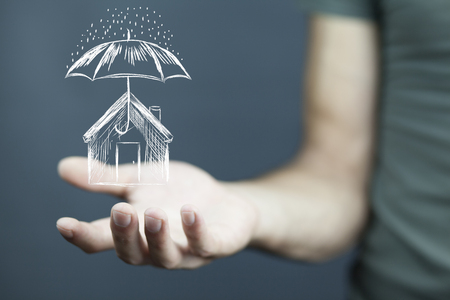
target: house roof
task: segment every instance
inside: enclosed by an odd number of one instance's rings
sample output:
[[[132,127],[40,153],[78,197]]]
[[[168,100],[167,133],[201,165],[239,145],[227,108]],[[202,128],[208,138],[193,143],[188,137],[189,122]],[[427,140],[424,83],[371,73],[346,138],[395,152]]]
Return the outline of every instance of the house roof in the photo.
[[[127,122],[128,100],[128,95],[126,91],[105,113],[83,136],[84,143],[89,143],[103,127],[108,124],[111,120],[118,125],[121,123]],[[173,138],[172,134],[164,127],[164,125],[131,93],[130,92],[130,102],[129,111],[130,121],[142,134],[144,130],[142,126],[145,122],[142,121],[150,122],[159,132],[164,138],[166,142],[171,142]]]

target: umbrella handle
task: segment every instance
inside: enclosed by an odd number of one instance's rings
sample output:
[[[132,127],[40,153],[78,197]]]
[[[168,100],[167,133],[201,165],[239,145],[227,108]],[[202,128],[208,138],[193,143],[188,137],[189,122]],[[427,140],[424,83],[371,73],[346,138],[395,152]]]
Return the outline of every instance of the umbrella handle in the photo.
[[[129,78],[127,75],[127,95],[128,99],[127,108],[127,125],[125,131],[121,131],[117,126],[118,124],[115,125],[115,130],[121,135],[125,134],[127,132],[129,128],[130,116],[130,85]],[[128,33],[129,34],[130,34],[129,30]]]

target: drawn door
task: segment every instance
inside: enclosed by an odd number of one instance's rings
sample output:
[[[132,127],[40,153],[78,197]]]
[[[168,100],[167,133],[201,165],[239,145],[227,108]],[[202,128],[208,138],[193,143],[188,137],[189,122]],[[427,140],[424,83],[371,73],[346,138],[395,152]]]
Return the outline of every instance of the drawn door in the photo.
[[[116,142],[116,182],[121,183],[130,183],[128,181],[140,183],[141,162],[140,145],[139,142]],[[122,174],[122,177],[119,173],[119,164],[130,164],[133,169],[132,173],[136,176],[132,178],[125,178]]]

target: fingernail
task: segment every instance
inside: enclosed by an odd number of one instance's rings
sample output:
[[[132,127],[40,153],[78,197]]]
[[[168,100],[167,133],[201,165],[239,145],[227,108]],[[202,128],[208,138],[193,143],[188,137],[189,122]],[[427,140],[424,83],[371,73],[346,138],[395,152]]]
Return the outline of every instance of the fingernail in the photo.
[[[118,226],[121,227],[126,227],[130,224],[131,220],[131,215],[122,213],[117,211],[113,211],[112,215],[114,223]]]
[[[62,228],[58,226],[57,227],[61,235],[63,235],[63,237],[68,238],[73,238],[73,231],[71,230],[67,230]]]
[[[156,233],[160,231],[162,223],[162,221],[158,219],[147,216],[145,218],[145,223],[147,230],[153,233]]]
[[[192,212],[182,212],[182,219],[184,224],[188,226],[191,226],[195,221],[195,213],[191,211]]]

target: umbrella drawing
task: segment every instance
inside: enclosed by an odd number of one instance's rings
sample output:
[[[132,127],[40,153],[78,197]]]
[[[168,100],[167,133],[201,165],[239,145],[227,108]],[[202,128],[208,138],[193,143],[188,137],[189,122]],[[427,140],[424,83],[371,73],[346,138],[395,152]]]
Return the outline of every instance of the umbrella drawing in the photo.
[[[75,61],[66,74],[66,78],[76,76],[86,77],[92,81],[100,79],[113,78],[127,78],[127,93],[128,105],[127,122],[125,130],[120,130],[116,125],[115,129],[120,134],[124,134],[129,130],[130,116],[130,105],[131,101],[130,92],[130,78],[144,78],[164,82],[171,78],[191,78],[176,56],[169,51],[153,43],[134,39],[130,39],[130,31],[128,30],[128,34],[127,39],[103,43],[92,48]]]

